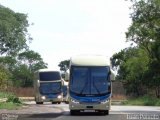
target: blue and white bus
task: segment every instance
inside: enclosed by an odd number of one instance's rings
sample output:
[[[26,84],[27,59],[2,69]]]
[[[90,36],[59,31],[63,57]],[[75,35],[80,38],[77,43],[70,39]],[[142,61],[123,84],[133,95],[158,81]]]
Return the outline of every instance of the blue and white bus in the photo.
[[[70,114],[72,115],[78,112],[85,111],[89,112],[90,111],[100,112],[108,115],[111,105],[111,94],[112,92],[111,87],[112,89],[111,80],[112,80],[116,79],[112,71],[111,73],[110,63],[105,56],[75,56],[70,59],[70,63],[69,80],[69,104]]]
[[[59,71],[52,70],[48,69],[41,69],[37,72],[36,73],[36,79],[34,83],[35,95],[35,100],[37,104],[43,104],[43,102],[52,102],[52,104],[58,103],[59,105],[62,102],[63,98],[62,84],[63,84],[61,76]]]

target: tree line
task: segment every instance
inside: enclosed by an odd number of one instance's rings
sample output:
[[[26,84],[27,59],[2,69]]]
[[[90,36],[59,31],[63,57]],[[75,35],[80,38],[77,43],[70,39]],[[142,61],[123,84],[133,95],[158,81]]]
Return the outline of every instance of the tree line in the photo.
[[[113,68],[118,70],[118,72],[117,79],[122,80],[126,89],[126,93],[131,95],[138,96],[146,94],[149,95],[153,95],[157,97],[158,98],[160,98],[160,1],[158,0],[140,0],[136,1],[134,0],[131,8],[133,12],[131,14],[132,23],[128,29],[127,33],[126,31],[126,38],[128,43],[129,41],[132,45],[129,47],[124,49],[117,53],[113,55],[111,59],[113,67]]]
[[[1,5],[0,6],[0,89],[7,89],[9,85],[10,86],[19,87],[28,87],[33,86],[34,74],[34,72],[38,70],[39,69],[48,67],[46,66],[48,65],[44,62],[39,53],[29,49],[29,45],[33,39],[31,37],[27,29],[30,25],[27,19],[27,15],[22,13],[17,13],[12,10]]]

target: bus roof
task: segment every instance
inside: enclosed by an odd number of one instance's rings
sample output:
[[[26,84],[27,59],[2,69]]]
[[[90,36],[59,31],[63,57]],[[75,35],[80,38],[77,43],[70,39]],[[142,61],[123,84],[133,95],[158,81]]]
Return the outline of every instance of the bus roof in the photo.
[[[70,63],[71,61],[70,65],[79,66],[109,66],[110,64],[109,58],[108,60],[106,56],[96,55],[90,55],[84,56],[80,55],[82,56],[77,56],[71,57]]]
[[[38,72],[61,72],[59,70],[49,69],[39,69]]]

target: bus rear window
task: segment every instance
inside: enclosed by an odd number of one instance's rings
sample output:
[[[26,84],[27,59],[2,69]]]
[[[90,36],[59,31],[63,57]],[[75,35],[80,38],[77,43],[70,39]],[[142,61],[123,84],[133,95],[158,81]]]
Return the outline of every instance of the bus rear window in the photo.
[[[41,72],[40,71],[39,76],[40,81],[47,81],[60,80],[61,78],[60,73],[58,72]]]

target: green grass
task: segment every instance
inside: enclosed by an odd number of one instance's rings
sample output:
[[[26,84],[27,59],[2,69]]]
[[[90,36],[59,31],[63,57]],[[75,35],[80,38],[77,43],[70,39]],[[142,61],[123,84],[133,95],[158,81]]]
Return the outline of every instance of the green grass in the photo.
[[[17,109],[21,108],[23,104],[21,100],[19,100],[19,98],[13,94],[11,93],[0,92],[0,99],[5,98],[7,98],[6,102],[0,102],[0,109],[9,109],[9,110],[13,109]]]
[[[19,103],[7,102],[2,102],[4,103],[0,103],[0,109],[4,109],[13,110],[21,108],[23,104]]]
[[[0,98],[8,98],[10,96],[15,95],[12,93],[7,92],[9,93],[6,92],[0,92]]]
[[[123,105],[132,105],[145,106],[160,106],[160,99],[153,97],[148,96],[145,96],[141,97],[130,99],[126,101],[123,102]]]

